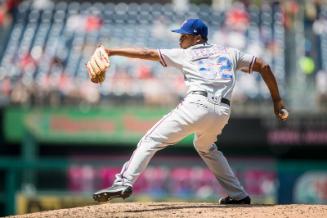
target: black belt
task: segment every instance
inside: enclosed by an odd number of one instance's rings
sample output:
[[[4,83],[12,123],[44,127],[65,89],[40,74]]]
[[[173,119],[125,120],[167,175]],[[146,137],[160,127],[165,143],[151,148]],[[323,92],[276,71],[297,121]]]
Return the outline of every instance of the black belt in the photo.
[[[205,91],[193,91],[190,93],[194,94],[198,94],[206,97],[208,96],[208,93]],[[225,98],[221,98],[221,103],[222,103],[226,104],[230,106],[230,100],[229,100]]]

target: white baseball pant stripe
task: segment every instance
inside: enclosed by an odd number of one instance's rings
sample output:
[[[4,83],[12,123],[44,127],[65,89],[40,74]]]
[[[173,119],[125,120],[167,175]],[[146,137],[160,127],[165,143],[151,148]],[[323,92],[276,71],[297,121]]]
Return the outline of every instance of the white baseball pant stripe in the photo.
[[[120,173],[116,175],[115,183],[121,182],[132,186],[139,176],[145,169],[156,152],[166,147],[177,143],[190,134],[195,133],[193,144],[195,148],[205,163],[215,176],[228,195],[235,199],[242,199],[248,195],[240,184],[239,180],[237,179],[223,154],[217,148],[215,144],[217,137],[228,122],[230,114],[230,107],[225,104],[215,104],[208,102],[207,97],[197,94],[188,94],[185,98],[175,109],[166,115],[151,128],[139,142],[135,151],[129,161],[125,163]]]

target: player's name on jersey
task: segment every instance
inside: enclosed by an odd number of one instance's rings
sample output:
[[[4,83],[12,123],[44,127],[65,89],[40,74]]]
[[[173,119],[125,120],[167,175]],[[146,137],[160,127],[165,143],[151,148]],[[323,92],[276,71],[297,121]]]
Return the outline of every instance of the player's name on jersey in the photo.
[[[196,48],[192,50],[191,54],[191,58],[193,62],[194,61],[201,59],[207,58],[211,56],[218,56],[219,54],[226,53],[226,49],[223,47],[218,46],[214,45],[208,45],[208,46]]]

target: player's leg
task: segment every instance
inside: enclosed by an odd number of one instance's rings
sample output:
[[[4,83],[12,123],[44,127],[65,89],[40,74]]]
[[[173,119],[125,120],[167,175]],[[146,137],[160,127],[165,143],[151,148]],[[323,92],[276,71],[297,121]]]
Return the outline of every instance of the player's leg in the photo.
[[[199,154],[208,167],[214,174],[218,181],[228,194],[228,199],[224,199],[220,200],[220,203],[223,204],[233,201],[235,204],[239,202],[238,201],[250,203],[248,195],[233,172],[228,162],[221,151],[218,150],[215,144],[212,144],[209,149],[198,150]],[[227,200],[229,202],[223,202]]]
[[[213,117],[212,122],[206,124],[206,128],[202,128],[196,132],[194,140],[194,145],[197,151],[205,163],[215,176],[220,184],[224,188],[231,199],[238,200],[242,200],[248,197],[248,195],[233,172],[228,162],[221,151],[218,150],[215,142],[217,139],[217,135],[219,135],[224,127],[228,123],[229,115],[226,113],[218,113],[215,119]],[[227,110],[227,108],[223,108],[223,110]]]
[[[116,179],[111,187],[98,191],[93,196],[96,201],[107,201],[114,197],[118,197],[127,198],[131,193],[133,184],[145,169],[156,152],[168,146],[176,143],[192,132],[191,125],[188,124],[193,122],[192,121],[189,116],[185,115],[185,110],[187,110],[181,103],[177,108],[165,116],[150,129],[143,137],[138,144],[129,161],[125,163],[120,173],[116,175]]]

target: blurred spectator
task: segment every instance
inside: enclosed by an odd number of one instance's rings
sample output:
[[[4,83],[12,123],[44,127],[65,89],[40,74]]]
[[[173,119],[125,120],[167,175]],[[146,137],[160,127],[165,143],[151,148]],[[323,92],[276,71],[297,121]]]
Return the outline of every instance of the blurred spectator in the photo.
[[[100,97],[100,96],[96,88],[96,85],[89,83],[91,82],[85,81],[80,87],[81,90],[80,91],[82,98],[85,102],[84,103],[92,105],[94,105],[98,104]]]
[[[305,21],[310,22],[310,23],[314,22],[317,17],[318,13],[316,5],[314,1],[310,0],[311,1],[307,0],[306,0],[304,5]]]
[[[18,2],[17,0],[7,0],[3,1],[0,1],[0,56],[2,52],[1,51],[4,46],[4,41],[6,38],[9,31],[9,29],[13,19],[13,15],[16,11],[16,9]]]
[[[327,72],[325,71],[321,70],[317,72],[316,77],[316,94],[319,107],[320,110],[325,111],[327,110]]]
[[[1,94],[5,96],[9,97],[11,92],[12,86],[11,82],[9,77],[7,77],[3,78],[1,81],[0,79],[0,84]]]
[[[100,27],[101,29],[102,23],[103,23],[101,18],[97,16],[93,15],[91,15],[87,17],[85,23],[85,28],[87,32],[95,31],[99,31]]]
[[[227,12],[226,15],[226,19],[225,21],[227,26],[233,30],[244,31],[248,28],[249,24],[249,17],[248,13],[245,9],[245,7],[243,3],[241,2],[235,2],[232,6]]]
[[[67,18],[67,30],[73,32],[77,32],[84,31],[84,29],[80,27],[84,26],[85,22],[85,17],[79,14],[73,14]]]
[[[10,25],[11,21],[11,17],[5,4],[2,3],[0,6],[0,26],[1,30],[5,27]],[[1,32],[2,34],[2,31]]]
[[[4,2],[6,6],[4,7],[6,7],[8,12],[11,16],[15,16],[17,12],[17,8],[22,1],[20,0],[5,0]]]
[[[296,0],[289,0],[287,1],[282,1],[282,6],[284,14],[284,24],[287,29],[290,29],[294,27],[294,23],[296,19],[296,17],[299,11],[299,7],[300,7]]]
[[[320,18],[314,21],[313,26],[313,30],[315,34],[320,35],[325,33],[326,35],[327,31],[327,18],[321,17]]]
[[[14,87],[11,94],[11,102],[14,104],[25,104],[29,103],[30,94],[28,89],[27,88],[22,82],[18,82]]]
[[[26,72],[35,70],[37,65],[36,59],[35,61],[34,59],[30,53],[26,53],[22,55],[20,60],[19,65],[20,69],[23,74]]]

